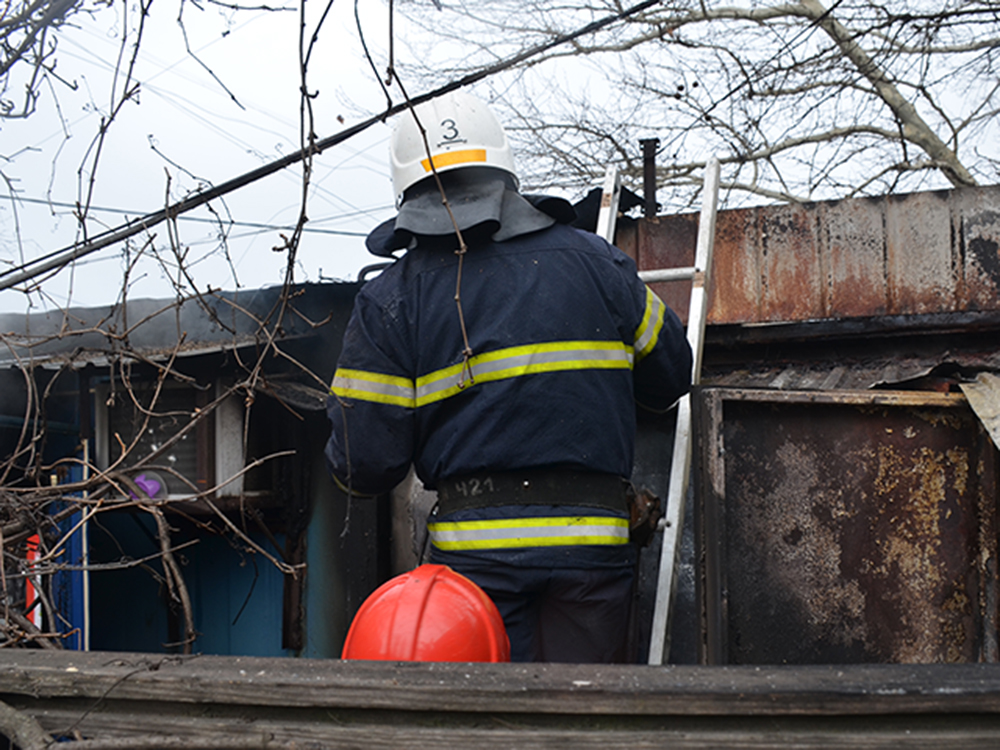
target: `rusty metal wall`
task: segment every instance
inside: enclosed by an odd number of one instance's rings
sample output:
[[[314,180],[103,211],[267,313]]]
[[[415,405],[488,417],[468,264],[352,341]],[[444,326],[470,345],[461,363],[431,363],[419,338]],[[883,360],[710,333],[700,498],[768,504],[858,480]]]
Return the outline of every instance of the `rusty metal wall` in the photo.
[[[796,205],[784,205],[720,211],[717,223],[709,324],[783,322],[892,315],[912,315],[1000,309],[1000,186],[984,187]],[[696,214],[640,220],[618,232],[617,243],[643,270],[688,265],[693,262],[697,223]],[[688,288],[682,281],[652,286],[683,317],[687,313]]]
[[[905,663],[997,661],[997,454],[962,395],[868,391],[786,392],[707,388],[699,394],[703,475],[699,501],[699,531],[707,663],[747,664],[900,662]]]

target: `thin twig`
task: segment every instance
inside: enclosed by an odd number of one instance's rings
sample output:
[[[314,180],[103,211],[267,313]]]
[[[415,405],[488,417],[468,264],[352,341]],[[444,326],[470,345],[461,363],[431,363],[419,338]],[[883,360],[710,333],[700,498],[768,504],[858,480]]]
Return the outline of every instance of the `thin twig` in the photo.
[[[172,552],[169,526],[166,522],[160,509],[153,507],[142,507],[154,517],[157,526],[165,578],[172,598],[180,603],[182,608],[185,626],[185,636],[182,643],[184,654],[189,656],[192,652],[193,644],[198,635],[194,626],[193,612],[190,597],[182,574]]]

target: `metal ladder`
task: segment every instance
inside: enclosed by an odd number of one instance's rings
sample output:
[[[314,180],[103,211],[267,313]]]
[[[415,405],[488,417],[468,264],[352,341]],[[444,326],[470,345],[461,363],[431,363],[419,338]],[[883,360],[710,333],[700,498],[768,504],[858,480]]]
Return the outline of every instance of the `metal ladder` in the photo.
[[[692,452],[691,407],[690,395],[685,395],[678,401],[666,512],[661,522],[663,534],[648,658],[649,665],[662,665],[669,654],[669,627],[671,620],[678,564],[680,559],[681,533],[689,484]],[[692,283],[687,329],[687,338],[693,354],[692,383],[697,386],[700,380],[708,292],[714,244],[718,197],[720,166],[718,159],[713,157],[706,165],[703,186],[703,201],[699,221],[694,267],[640,271],[639,276],[645,283],[690,279]],[[606,172],[596,232],[613,244],[620,191],[620,177],[617,167],[611,166]]]

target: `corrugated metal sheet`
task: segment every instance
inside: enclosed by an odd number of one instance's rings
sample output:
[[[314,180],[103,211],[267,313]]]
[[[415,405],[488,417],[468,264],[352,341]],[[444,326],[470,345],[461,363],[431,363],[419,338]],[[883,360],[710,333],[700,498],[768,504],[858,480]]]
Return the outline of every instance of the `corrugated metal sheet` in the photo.
[[[961,384],[961,388],[974,411],[991,437],[995,445],[1000,446],[1000,377],[992,373],[981,372],[974,382]]]
[[[784,205],[722,211],[718,216],[709,325],[862,318],[886,315],[923,315],[975,310],[1000,311],[1000,186],[985,187],[798,205]],[[692,264],[698,216],[687,215],[641,220],[619,233],[618,243],[644,270]],[[682,317],[687,311],[687,292],[682,281],[653,286]]]
[[[932,391],[958,390],[962,383],[961,372],[993,371],[1000,372],[1000,351],[985,353],[957,351],[937,352],[929,350],[923,353],[865,358],[846,356],[839,360],[796,361],[755,361],[749,358],[740,364],[707,364],[701,380],[704,385],[797,390],[860,389],[894,387]]]
[[[291,289],[289,308],[279,321],[278,311],[282,292],[281,286],[233,292],[217,291],[182,300],[160,299],[131,300],[125,305],[62,309],[29,314],[0,314],[0,368],[21,366],[26,363],[49,368],[95,366],[103,367],[121,359],[159,361],[169,358],[201,355],[253,346],[264,346],[271,335],[284,342],[316,336],[317,330],[335,314],[343,326],[360,283],[299,284]]]

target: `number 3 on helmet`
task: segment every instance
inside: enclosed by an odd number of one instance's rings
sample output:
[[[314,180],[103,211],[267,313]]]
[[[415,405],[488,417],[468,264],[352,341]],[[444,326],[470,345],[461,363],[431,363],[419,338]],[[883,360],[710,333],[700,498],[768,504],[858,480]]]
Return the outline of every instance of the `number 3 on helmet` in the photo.
[[[431,160],[437,173],[470,167],[492,167],[508,173],[517,181],[512,154],[505,131],[493,113],[484,102],[469,94],[459,91],[450,93],[416,106],[413,110],[426,132],[430,152],[429,157],[413,111],[406,110],[399,117],[391,138],[391,169],[394,192],[399,203],[405,190],[432,175]]]

